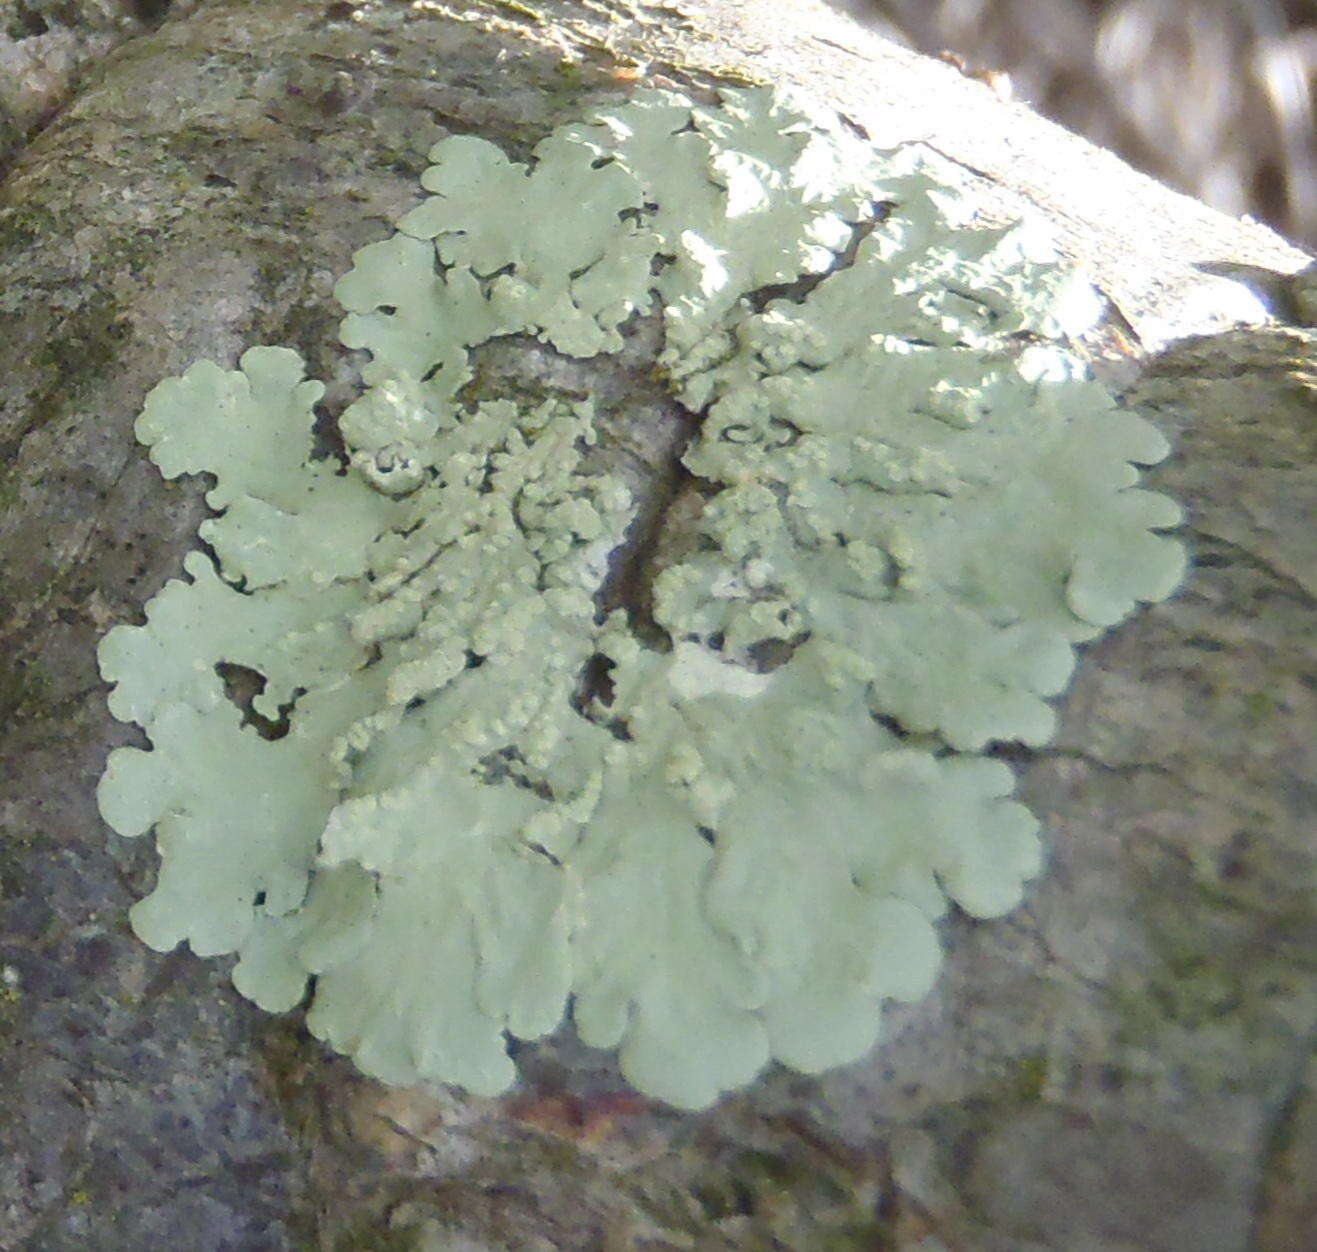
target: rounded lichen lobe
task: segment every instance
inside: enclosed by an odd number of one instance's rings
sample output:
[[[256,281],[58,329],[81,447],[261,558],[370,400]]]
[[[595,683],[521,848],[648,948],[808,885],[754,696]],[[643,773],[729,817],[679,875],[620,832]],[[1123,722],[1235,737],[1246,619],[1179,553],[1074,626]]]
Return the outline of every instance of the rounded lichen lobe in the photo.
[[[322,393],[290,350],[254,347],[232,371],[204,361],[152,391],[136,430],[165,475],[213,474],[203,552],[147,606],[147,625],[112,629],[100,647],[114,715],[143,725],[152,749],[116,748],[99,786],[101,813],[121,835],[157,833],[161,879],[132,920],[152,946],[239,953],[235,985],[267,1010],[291,1008],[315,976],[310,1029],[387,1082],[447,1081],[495,1094],[515,1078],[505,1041],[552,1032],[569,1004],[586,1043],[619,1048],[623,1070],[642,1091],[693,1108],[751,1080],[770,1058],[811,1073],[861,1057],[878,1036],[883,1001],[926,995],[941,957],[934,923],[951,900],[977,918],[1006,913],[1041,866],[1040,841],[1006,766],[981,754],[994,741],[1046,742],[1079,644],[1175,587],[1183,567],[1174,504],[1138,488],[1135,467],[1165,455],[1160,435],[1112,402],[1062,343],[1097,307],[1090,291],[1051,261],[1032,229],[975,227],[947,170],[926,153],[878,153],[832,121],[760,90],[732,90],[707,108],[670,93],[645,93],[553,133],[523,166],[480,138],[443,139],[423,180],[431,196],[338,282],[345,345],[369,350],[365,392],[339,419],[346,458],[317,459],[313,407]],[[639,507],[624,482],[598,468],[594,406],[572,395],[470,400],[471,349],[499,336],[525,335],[578,360],[620,350],[628,318],[648,311],[664,330],[655,369],[696,425],[681,460],[703,503],[692,533],[650,580],[645,629],[602,592]],[[233,666],[253,674],[258,693],[244,710],[225,686]]]

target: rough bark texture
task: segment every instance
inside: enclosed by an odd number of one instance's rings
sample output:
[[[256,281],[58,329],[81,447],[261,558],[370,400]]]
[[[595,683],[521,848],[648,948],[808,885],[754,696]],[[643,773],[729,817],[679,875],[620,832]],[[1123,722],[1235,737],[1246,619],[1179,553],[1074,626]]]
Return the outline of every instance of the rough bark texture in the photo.
[[[1139,351],[1227,322],[1222,269],[1239,266],[1271,291],[1305,259],[1258,226],[1232,222],[1163,189],[943,66],[885,46],[809,0],[559,0],[358,4],[217,0],[121,45],[20,154],[0,188],[0,975],[0,1249],[592,1249],[1296,1249],[1317,1225],[1317,912],[1314,908],[1314,633],[1317,394],[1313,332],[1279,325],[1192,339],[1143,364]],[[706,1115],[678,1115],[625,1094],[610,1060],[561,1037],[525,1050],[523,1088],[500,1101],[378,1087],[309,1041],[296,1018],[267,1018],[231,991],[223,963],[149,952],[128,931],[124,909],[153,879],[153,849],[107,836],[92,796],[107,747],[129,737],[108,715],[93,656],[97,636],[177,573],[203,511],[199,484],[166,487],[132,439],[131,423],[149,386],[204,355],[228,363],[253,342],[290,344],[329,382],[330,412],[353,394],[353,360],[336,345],[332,279],[414,201],[427,146],[447,129],[491,137],[518,154],[597,95],[652,78],[697,90],[732,74],[804,85],[888,143],[922,137],[978,171],[985,212],[1007,215],[1027,200],[1050,215],[1114,304],[1107,344],[1125,349],[1117,380],[1170,432],[1178,451],[1150,480],[1187,503],[1194,571],[1182,593],[1086,650],[1053,748],[1017,756],[1022,795],[1045,822],[1052,863],[1019,912],[995,924],[947,923],[948,966],[929,1001],[894,1015],[890,1040],[865,1062],[816,1080],[775,1072]],[[628,419],[644,447],[650,389]],[[668,473],[655,452],[653,491]]]

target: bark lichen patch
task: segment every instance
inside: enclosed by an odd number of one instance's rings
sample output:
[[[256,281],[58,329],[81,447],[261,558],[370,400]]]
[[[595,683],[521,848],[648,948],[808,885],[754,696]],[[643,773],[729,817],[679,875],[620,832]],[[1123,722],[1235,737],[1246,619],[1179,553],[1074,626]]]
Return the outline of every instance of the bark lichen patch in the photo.
[[[1183,570],[1173,503],[1138,487],[1136,468],[1166,454],[1160,435],[1113,403],[1064,344],[1097,307],[1030,229],[976,226],[947,171],[926,154],[877,152],[836,122],[761,90],[733,90],[709,106],[651,91],[555,130],[523,163],[475,136],[449,136],[432,147],[424,200],[338,282],[343,344],[369,352],[365,393],[338,418],[343,458],[323,455],[314,408],[324,392],[287,348],[251,348],[233,372],[204,361],[152,391],[136,431],[164,475],[212,474],[203,551],[147,607],[147,625],[110,631],[99,652],[115,715],[145,727],[152,749],[116,748],[99,788],[102,813],[120,835],[156,832],[161,879],[132,920],[152,946],[239,953],[235,985],[266,1009],[292,1008],[314,978],[311,1030],[386,1082],[443,1081],[494,1094],[515,1078],[506,1040],[545,1036],[567,1009],[587,1044],[620,1048],[623,1071],[640,1090],[688,1108],[748,1082],[770,1058],[810,1073],[860,1057],[878,1037],[883,1001],[923,996],[941,956],[934,924],[950,902],[981,918],[1008,912],[1041,862],[1036,827],[993,743],[1045,743],[1078,645],[1174,588]],[[599,458],[612,357],[625,357],[645,325],[661,327],[648,399],[681,420],[650,469],[676,502],[663,511]],[[538,376],[499,387],[498,346],[535,340]],[[664,535],[679,510],[689,525],[681,543]]]

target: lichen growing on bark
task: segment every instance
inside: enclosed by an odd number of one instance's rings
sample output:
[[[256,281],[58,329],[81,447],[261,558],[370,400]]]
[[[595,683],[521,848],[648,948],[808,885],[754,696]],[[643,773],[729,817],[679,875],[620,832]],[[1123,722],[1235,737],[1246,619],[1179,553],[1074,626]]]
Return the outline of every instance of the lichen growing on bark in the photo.
[[[727,90],[711,108],[659,91],[602,110],[547,137],[524,167],[482,139],[452,136],[434,147],[425,200],[339,282],[344,344],[370,351],[365,393],[340,418],[346,463],[314,454],[314,384],[288,349],[252,348],[233,372],[204,361],[152,391],[136,430],[165,475],[214,474],[203,552],[147,606],[147,625],[111,630],[99,653],[115,716],[143,725],[153,749],[116,748],[99,789],[102,814],[121,835],[155,832],[162,859],[157,889],[134,909],[134,927],[154,947],[238,954],[235,985],[269,1010],[293,1007],[314,977],[311,1030],[387,1082],[443,1081],[494,1094],[515,1078],[505,1042],[551,1032],[568,1006],[586,1043],[620,1048],[623,1071],[641,1091],[693,1108],[749,1081],[770,1058],[810,1073],[860,1057],[878,1037],[883,1000],[925,995],[940,960],[934,923],[951,901],[980,918],[1008,912],[1041,862],[1035,819],[1011,797],[1012,773],[982,750],[1000,740],[1045,743],[1079,644],[1174,588],[1183,571],[1173,503],[1138,488],[1135,468],[1166,454],[1159,434],[1115,405],[1059,341],[1091,320],[1096,303],[1028,228],[986,229],[972,222],[946,171],[918,153],[880,154],[829,119],[759,90]],[[665,334],[656,369],[701,423],[682,459],[706,498],[692,541],[653,580],[652,629],[644,635],[597,596],[635,510],[628,487],[587,459],[596,431],[588,399],[466,401],[471,349],[498,336],[533,335],[566,357],[617,352],[631,316],[657,308]],[[225,692],[232,670],[250,671],[259,690],[245,712]]]

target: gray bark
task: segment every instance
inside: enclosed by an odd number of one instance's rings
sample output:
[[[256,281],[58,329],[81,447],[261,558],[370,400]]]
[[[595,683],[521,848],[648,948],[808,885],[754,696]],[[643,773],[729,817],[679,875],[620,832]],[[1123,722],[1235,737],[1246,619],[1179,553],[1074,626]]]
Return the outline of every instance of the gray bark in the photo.
[[[1273,300],[1306,258],[1260,227],[1214,214],[940,65],[883,44],[811,0],[559,0],[351,4],[218,0],[123,44],[22,151],[0,185],[0,1034],[0,1249],[668,1249],[1294,1249],[1317,1224],[1317,913],[1313,899],[1317,702],[1313,652],[1316,336],[1294,325],[1229,330],[1243,275]],[[204,511],[200,484],[166,486],[130,433],[147,389],[202,356],[229,363],[254,342],[296,346],[328,385],[331,410],[353,394],[353,361],[337,344],[332,281],[417,198],[426,148],[445,128],[484,135],[519,153],[593,99],[642,79],[697,89],[737,75],[802,86],[889,144],[920,137],[975,171],[985,215],[1044,211],[1111,301],[1104,368],[1172,436],[1177,452],[1148,481],[1186,503],[1194,569],[1183,591],[1086,650],[1050,749],[1018,755],[1021,795],[1044,820],[1052,862],[1019,911],[998,923],[948,922],[948,963],[929,1001],[892,1013],[889,1040],[864,1062],[814,1080],[777,1071],[705,1115],[679,1115],[626,1094],[610,1061],[562,1036],[524,1051],[522,1087],[500,1100],[380,1087],[309,1040],[298,1019],[266,1017],[232,992],[223,963],[150,952],[129,933],[124,910],[151,885],[155,855],[146,841],[113,840],[97,817],[93,791],[108,747],[132,736],[109,717],[93,654],[98,636],[177,573]]]

